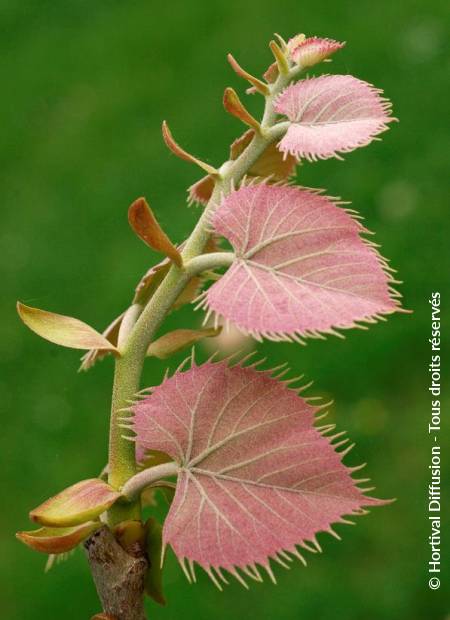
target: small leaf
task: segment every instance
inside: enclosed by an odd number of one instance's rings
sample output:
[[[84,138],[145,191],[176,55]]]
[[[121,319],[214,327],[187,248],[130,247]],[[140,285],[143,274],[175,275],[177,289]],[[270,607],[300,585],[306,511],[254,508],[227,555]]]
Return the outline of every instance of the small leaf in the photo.
[[[168,256],[178,267],[182,267],[182,259],[179,252],[161,228],[148,204],[144,198],[140,198],[133,202],[128,211],[128,219],[131,227],[136,234],[140,238],[151,248]]]
[[[275,60],[268,68],[263,75],[264,79],[270,84],[274,83],[277,79],[279,75],[279,69],[278,64]],[[253,87],[249,87],[246,91],[247,94],[254,94],[258,91]]]
[[[115,490],[105,482],[99,479],[89,479],[74,484],[46,501],[38,507],[30,512],[30,520],[52,527],[74,526],[97,518],[106,510],[120,497],[120,493]]]
[[[276,42],[272,40],[269,45],[272,52],[275,58],[279,74],[280,72],[285,76],[289,71],[289,66],[285,52],[279,46]]]
[[[30,329],[43,338],[49,341],[62,346],[78,349],[89,349],[93,348],[118,353],[117,349],[103,336],[87,324],[74,318],[42,310],[25,305],[17,301],[17,311],[21,319]]]
[[[268,68],[263,75],[263,76],[266,80],[269,83],[274,83],[278,77],[279,75],[279,70],[278,65],[275,61]]]
[[[45,527],[32,531],[17,532],[16,537],[31,548],[37,551],[49,554],[59,554],[67,552],[74,548],[89,536],[90,534],[101,526],[101,522],[89,522],[73,527]]]
[[[199,203],[203,205],[207,204],[211,197],[215,186],[215,180],[212,176],[208,175],[200,179],[195,183],[188,188],[188,198],[189,204],[195,203]]]
[[[198,330],[180,329],[165,334],[150,344],[146,355],[156,357],[160,359],[166,359],[172,355],[184,349],[193,345],[197,342],[205,338],[214,337],[218,336],[221,332],[221,328],[203,328]]]
[[[201,168],[207,173],[215,176],[219,174],[215,168],[204,162],[195,157],[183,149],[178,144],[174,139],[170,130],[165,120],[162,125],[162,130],[163,138],[167,146],[175,155],[184,160],[197,165]]]
[[[283,153],[293,155],[298,158],[305,158],[311,161],[333,157],[339,157],[337,153],[345,153],[367,145],[379,134],[388,129],[388,123],[397,120],[390,116],[391,106],[389,101],[381,97],[382,91],[365,82],[348,75],[326,75],[316,78],[306,79],[288,87],[278,98],[275,104],[275,110],[280,114],[286,115],[291,122],[287,132],[279,144],[279,148]]]
[[[206,291],[200,304],[235,324],[241,329],[258,339],[262,336],[274,340],[300,340],[305,337],[319,337],[321,333],[338,335],[335,330],[356,327],[358,321],[372,323],[382,316],[399,310],[398,294],[391,287],[393,281],[386,263],[373,246],[359,235],[369,232],[352,215],[325,196],[296,187],[260,185],[242,188],[226,196],[212,218],[213,229],[231,242],[237,259],[224,275]]]
[[[238,76],[246,80],[260,93],[265,96],[267,96],[270,94],[270,90],[266,84],[243,69],[234,58],[231,54],[228,54],[227,59],[231,66]]]
[[[275,60],[268,68],[264,73],[263,76],[267,83],[272,84],[276,81],[279,75],[279,63]],[[291,39],[288,46],[284,41],[280,40],[281,46],[280,50],[282,53],[289,52],[291,46],[296,42],[297,44],[305,40],[305,35],[301,34]],[[253,94],[257,92],[255,88],[253,87],[246,90],[247,94]],[[279,54],[279,51],[271,50],[275,54]],[[279,37],[280,39],[279,35],[275,35]]]
[[[189,578],[193,577],[193,562],[202,566],[216,583],[222,578],[221,567],[242,581],[236,567],[258,579],[257,563],[271,573],[269,559],[282,563],[291,556],[301,557],[297,547],[308,549],[317,545],[316,534],[321,531],[333,533],[332,524],[343,522],[344,515],[363,514],[362,506],[378,506],[384,502],[364,495],[351,475],[356,468],[349,468],[341,462],[348,450],[336,451],[347,440],[333,442],[341,433],[328,438],[323,435],[334,427],[314,427],[315,416],[322,407],[314,407],[287,384],[272,377],[270,372],[256,372],[253,367],[229,366],[224,362],[209,362],[168,378],[147,397],[134,405],[132,427],[142,445],[167,452],[180,466],[175,496],[164,524],[163,544],[170,544]]]
[[[146,551],[149,564],[149,568],[145,577],[145,593],[160,605],[165,605],[166,601],[163,593],[162,578],[162,529],[160,524],[153,518],[149,518],[145,525],[146,537]]]
[[[304,35],[302,41],[295,38],[288,43],[288,47],[291,59],[298,64],[304,69],[311,67],[321,62],[344,47],[345,43],[336,41],[331,39],[315,37],[310,37],[305,40]]]
[[[139,282],[135,290],[135,294],[133,299],[133,303],[139,303],[142,305],[146,305],[170,269],[171,265],[171,261],[168,259],[164,259],[164,260],[150,268],[144,275]]]
[[[260,131],[260,124],[246,109],[243,105],[234,89],[230,88],[226,88],[224,94],[223,103],[226,110],[228,112],[240,120],[245,124],[251,127],[258,132]]]
[[[102,359],[110,353],[111,351],[95,349],[91,349],[81,357],[82,364],[79,369],[81,371],[87,371],[98,361]],[[120,328],[125,312],[124,312],[116,318],[101,334],[115,347],[117,347]]]

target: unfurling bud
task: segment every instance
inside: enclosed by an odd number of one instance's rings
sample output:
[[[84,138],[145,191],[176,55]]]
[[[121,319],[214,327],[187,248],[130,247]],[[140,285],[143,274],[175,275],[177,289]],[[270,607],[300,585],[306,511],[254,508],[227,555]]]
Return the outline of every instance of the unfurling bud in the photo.
[[[74,548],[84,540],[94,531],[103,525],[99,521],[95,522],[91,521],[74,527],[45,527],[32,531],[25,531],[19,532],[15,535],[19,540],[31,548],[42,553],[53,554],[58,554],[67,552]]]
[[[309,68],[323,61],[340,49],[344,47],[345,43],[326,38],[312,37],[305,39],[304,35],[299,35],[290,40],[288,46],[292,61],[304,68]]]
[[[289,66],[285,52],[281,49],[275,41],[271,41],[269,45],[272,52],[276,60],[277,67],[279,72],[284,75],[289,72]]]
[[[78,482],[52,497],[30,512],[31,520],[49,527],[62,527],[79,525],[96,519],[104,512],[120,497],[120,493],[116,491],[104,481],[95,478]]]

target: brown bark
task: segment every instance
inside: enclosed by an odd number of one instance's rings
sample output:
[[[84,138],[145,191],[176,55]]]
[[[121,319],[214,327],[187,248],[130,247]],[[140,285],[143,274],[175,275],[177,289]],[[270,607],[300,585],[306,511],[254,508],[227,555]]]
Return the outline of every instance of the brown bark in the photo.
[[[147,560],[137,550],[136,557],[128,554],[118,543],[109,529],[105,526],[92,534],[84,544],[96,588],[103,607],[104,616],[98,617],[111,617],[117,620],[146,620],[144,608],[144,580],[147,568]]]

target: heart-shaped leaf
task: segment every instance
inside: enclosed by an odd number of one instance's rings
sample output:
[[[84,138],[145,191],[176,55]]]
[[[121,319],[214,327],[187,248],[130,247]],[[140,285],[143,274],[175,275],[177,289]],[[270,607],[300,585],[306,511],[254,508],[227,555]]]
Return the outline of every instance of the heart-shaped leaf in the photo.
[[[17,301],[17,312],[22,320],[30,329],[43,338],[49,341],[62,346],[78,349],[91,349],[93,348],[118,353],[116,347],[103,336],[91,327],[78,319],[42,310],[25,305]]]
[[[359,236],[366,231],[354,216],[320,193],[293,187],[260,186],[243,187],[227,196],[213,215],[212,222],[215,231],[228,239],[235,250],[236,260],[222,278],[211,286],[201,299],[200,304],[231,321],[255,338],[266,337],[273,340],[316,337],[322,333],[336,333],[335,329],[355,327],[357,321],[372,323],[382,315],[389,314],[399,309],[398,293],[391,289],[392,280],[385,262],[373,246]]]
[[[316,78],[306,79],[288,87],[278,98],[275,104],[276,111],[287,116],[291,123],[285,135],[278,146],[283,153],[310,160],[325,159],[368,145],[376,136],[388,128],[388,123],[397,120],[390,116],[391,105],[389,101],[381,97],[382,91],[363,81],[349,75],[326,75]]]
[[[97,518],[106,510],[120,497],[120,493],[115,490],[105,482],[99,479],[88,479],[74,484],[46,501],[38,507],[30,512],[30,518],[34,521],[46,526],[55,527],[75,526]]]
[[[336,451],[346,440],[331,444],[341,433],[330,438],[324,436],[334,425],[315,428],[313,419],[320,408],[312,406],[285,382],[273,378],[270,372],[258,372],[253,368],[240,365],[229,367],[226,362],[209,362],[168,378],[147,397],[134,405],[132,427],[141,446],[169,453],[179,466],[176,493],[164,525],[163,542],[171,545],[188,577],[195,561],[216,581],[222,567],[242,581],[236,567],[241,568],[249,577],[260,578],[256,564],[262,565],[271,575],[269,560],[290,561],[290,554],[302,558],[296,545],[310,550],[317,545],[316,536],[319,531],[332,532],[332,524],[344,522],[343,515],[363,514],[362,507],[384,503],[364,495],[350,475],[356,468],[346,467],[341,461],[348,449]]]
[[[84,540],[94,531],[103,525],[99,522],[89,522],[73,527],[45,527],[32,531],[17,532],[16,537],[31,548],[37,551],[49,554],[58,554],[67,552],[74,548]]]

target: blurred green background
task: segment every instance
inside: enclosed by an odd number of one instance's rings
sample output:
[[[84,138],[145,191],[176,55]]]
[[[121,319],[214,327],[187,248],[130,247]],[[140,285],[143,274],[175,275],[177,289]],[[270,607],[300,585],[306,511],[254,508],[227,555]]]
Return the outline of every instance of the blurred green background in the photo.
[[[168,119],[177,139],[192,152],[217,165],[227,157],[227,145],[242,131],[237,121],[224,113],[221,102],[224,86],[245,89],[224,59],[230,50],[247,69],[260,74],[271,61],[267,45],[274,30],[288,37],[300,31],[347,41],[348,46],[319,71],[351,73],[384,89],[401,121],[370,147],[347,155],[345,164],[336,160],[302,166],[298,181],[352,201],[399,273],[406,305],[414,315],[399,315],[366,331],[348,333],[346,340],[311,341],[306,348],[288,344],[260,346],[274,365],[286,361],[296,370],[315,380],[315,392],[335,399],[332,416],[357,444],[347,461],[350,465],[366,461],[380,497],[398,497],[398,501],[359,520],[356,528],[338,527],[343,543],[322,534],[323,556],[310,556],[308,569],[277,570],[279,586],[255,584],[248,593],[235,584],[220,594],[204,575],[197,586],[189,586],[171,554],[167,559],[166,584],[169,605],[162,610],[149,604],[149,616],[163,620],[241,618],[250,613],[257,619],[372,620],[444,620],[449,612],[449,542],[444,532],[442,587],[434,592],[428,589],[429,529],[426,510],[431,441],[428,436],[429,295],[434,289],[442,292],[444,318],[449,317],[450,220],[445,199],[448,99],[445,80],[450,64],[446,53],[448,4],[443,0],[310,2],[255,0],[247,2],[53,1],[0,1],[1,108],[0,163],[2,208],[1,321],[2,492],[0,578],[2,617],[9,620],[86,619],[100,609],[82,551],[44,575],[45,558],[15,541],[13,532],[28,528],[27,511],[68,484],[97,474],[105,462],[112,363],[109,358],[87,374],[77,374],[78,354],[49,344],[26,331],[15,315],[15,300],[76,316],[101,329],[126,306],[138,277],[157,259],[127,228],[126,209],[135,197],[145,194],[173,239],[180,241],[187,236],[200,211],[185,206],[185,189],[200,176],[196,169],[170,155],[160,138],[161,119]],[[171,316],[169,325],[197,325],[201,317],[188,308]],[[444,365],[444,393],[442,445],[448,437],[449,374]],[[144,382],[159,382],[164,365],[149,361]],[[448,448],[443,459],[445,489],[448,493]],[[248,97],[252,112],[260,110],[261,100]],[[444,319],[445,347],[449,345],[450,326]]]

